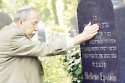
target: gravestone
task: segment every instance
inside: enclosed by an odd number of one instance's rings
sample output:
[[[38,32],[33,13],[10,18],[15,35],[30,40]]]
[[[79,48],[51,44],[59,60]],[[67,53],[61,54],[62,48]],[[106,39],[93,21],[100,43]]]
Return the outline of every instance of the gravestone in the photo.
[[[79,30],[80,34],[84,29],[84,26],[88,24],[91,21],[92,24],[97,23],[99,24],[100,28],[99,33],[92,39],[80,45],[82,61],[83,69],[83,83],[119,83],[119,79],[118,81],[119,75],[118,57],[118,53],[117,49],[118,49],[117,43],[115,23],[114,16],[113,6],[111,1],[109,0],[80,0],[77,11],[78,23]]]
[[[124,0],[112,0],[114,8],[115,18],[116,29],[117,33],[115,34],[117,34],[118,44],[118,53],[119,57],[118,61],[119,65],[119,80],[120,82],[118,83],[125,83],[125,5],[123,1]]]
[[[11,24],[12,23],[12,19],[9,15],[9,14],[6,13],[1,11],[0,14],[0,29],[7,25]]]

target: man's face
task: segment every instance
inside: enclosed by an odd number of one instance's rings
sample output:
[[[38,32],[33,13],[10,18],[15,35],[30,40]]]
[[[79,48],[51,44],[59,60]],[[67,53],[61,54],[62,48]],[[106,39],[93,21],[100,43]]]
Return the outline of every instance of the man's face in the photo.
[[[31,12],[27,18],[26,19],[26,20],[22,22],[22,26],[24,31],[25,31],[25,33],[28,37],[32,37],[33,33],[33,32],[37,31],[37,25],[39,20],[39,16],[37,12],[35,11],[31,11]]]

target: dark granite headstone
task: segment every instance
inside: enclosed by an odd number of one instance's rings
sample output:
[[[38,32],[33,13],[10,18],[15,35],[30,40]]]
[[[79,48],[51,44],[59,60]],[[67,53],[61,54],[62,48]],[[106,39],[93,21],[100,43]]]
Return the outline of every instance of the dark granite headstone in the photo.
[[[125,5],[123,1],[124,0],[112,0],[113,2],[114,9],[115,15],[115,19],[116,29],[117,33],[115,34],[117,34],[118,44],[118,53],[119,57],[118,61],[119,65],[119,80],[120,82],[118,83],[125,83]]]
[[[90,22],[90,21],[93,23],[98,23],[100,27],[100,30],[96,37],[95,37],[91,40],[86,42],[86,43],[80,45],[81,51],[82,62],[83,68],[83,83],[119,83],[118,79],[119,75],[118,59],[118,53],[117,49],[118,49],[117,45],[116,32],[115,26],[114,15],[113,6],[110,0],[81,0],[79,3],[77,11],[78,22],[79,32],[81,32],[84,30],[84,26]]]

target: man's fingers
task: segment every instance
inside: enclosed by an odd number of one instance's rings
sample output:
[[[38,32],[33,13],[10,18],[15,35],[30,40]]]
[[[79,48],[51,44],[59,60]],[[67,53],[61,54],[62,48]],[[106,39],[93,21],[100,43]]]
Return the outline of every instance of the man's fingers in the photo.
[[[89,22],[88,25],[89,27],[91,24],[91,22]]]
[[[99,30],[99,25],[97,24],[92,24],[94,25],[87,24],[89,25],[85,26],[84,30]]]
[[[92,29],[90,28],[95,29],[99,30],[99,25],[95,24],[92,25],[87,28]]]
[[[95,32],[90,34],[90,38],[91,38],[97,35],[98,32]]]

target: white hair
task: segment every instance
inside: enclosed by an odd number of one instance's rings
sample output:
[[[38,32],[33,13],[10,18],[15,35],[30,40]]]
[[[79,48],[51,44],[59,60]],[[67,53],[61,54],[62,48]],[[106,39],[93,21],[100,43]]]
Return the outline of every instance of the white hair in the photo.
[[[15,16],[14,21],[17,21],[22,20],[22,21],[26,20],[30,13],[30,12],[35,10],[36,9],[30,6],[24,6],[24,7],[18,10]]]

